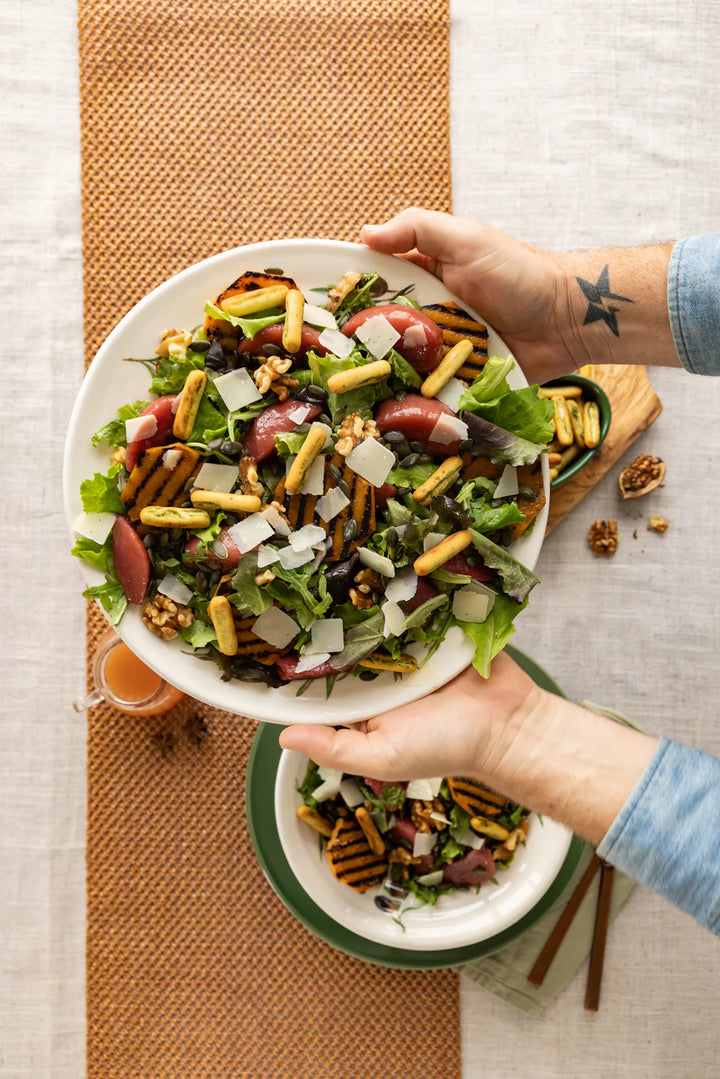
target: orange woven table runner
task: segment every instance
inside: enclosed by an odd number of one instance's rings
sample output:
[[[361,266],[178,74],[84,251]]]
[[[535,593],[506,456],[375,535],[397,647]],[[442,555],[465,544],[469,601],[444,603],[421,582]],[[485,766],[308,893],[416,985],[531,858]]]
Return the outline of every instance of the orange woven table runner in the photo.
[[[266,239],[306,235],[356,240],[362,223],[381,219],[412,202],[450,209],[448,93],[449,20],[446,0],[357,0],[332,6],[316,0],[279,0],[269,3],[169,0],[139,5],[132,0],[79,0],[86,345],[88,360],[117,320],[147,291],[187,265],[231,246]],[[371,966],[345,956],[314,937],[287,912],[265,881],[253,853],[244,816],[244,774],[255,723],[206,708],[197,709],[209,731],[199,745],[182,709],[164,719],[130,721],[102,705],[89,715],[87,1000],[89,1077],[132,1079],[273,1077],[441,1075],[450,1079],[460,1075],[458,984],[452,972],[399,972]],[[94,606],[87,615],[90,653],[106,624]]]

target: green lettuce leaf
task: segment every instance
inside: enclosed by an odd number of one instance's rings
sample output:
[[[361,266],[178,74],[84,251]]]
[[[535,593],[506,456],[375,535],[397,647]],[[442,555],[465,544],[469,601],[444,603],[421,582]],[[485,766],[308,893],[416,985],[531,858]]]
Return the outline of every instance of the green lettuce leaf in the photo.
[[[374,404],[391,396],[392,391],[386,381],[355,389],[341,395],[334,394],[328,390],[327,380],[332,374],[364,365],[367,361],[359,350],[355,349],[348,357],[340,358],[330,355],[322,357],[313,352],[308,352],[308,361],[313,377],[313,383],[328,391],[328,407],[333,418],[344,416],[352,412],[359,412],[365,420],[373,417]]]
[[[255,582],[255,578],[258,573],[258,559],[257,552],[251,551],[242,557],[232,578],[232,585],[235,590],[229,597],[230,601],[246,616],[251,614],[258,616],[273,605],[273,599],[267,592],[265,586],[258,586]]]
[[[150,391],[160,396],[179,393],[182,389],[188,374],[195,370],[204,370],[204,360],[202,354],[187,351],[183,356],[160,357],[155,365],[155,374],[150,385]]]
[[[497,570],[501,578],[503,591],[519,603],[525,600],[532,589],[539,581],[534,573],[511,556],[507,550],[494,543],[475,529],[471,529],[472,541],[475,548],[480,554],[484,563],[488,568]]]
[[[114,562],[112,552],[112,539],[111,534],[103,545],[82,536],[78,537],[71,551],[72,555],[82,559],[104,572],[114,572]]]
[[[83,480],[80,485],[80,493],[84,511],[88,513],[124,513],[124,507],[120,497],[117,479],[121,464],[112,465],[107,473],[95,473],[93,477]]]
[[[126,420],[136,418],[150,402],[144,401],[137,401],[134,403],[121,406],[116,413],[118,418],[110,421],[94,433],[91,440],[94,447],[104,442],[111,448],[122,447],[127,445],[125,425]]]
[[[82,594],[84,598],[98,599],[107,613],[110,625],[118,625],[127,607],[128,602],[121,584],[115,575],[108,574],[103,584],[86,589]]]
[[[514,360],[494,356],[487,360],[482,371],[467,390],[466,389],[460,399],[458,409],[461,413],[465,409],[475,411],[477,406],[485,402],[494,400],[511,391],[506,377],[514,367]]]
[[[218,640],[212,623],[196,616],[190,626],[178,629],[178,633],[179,637],[194,648],[198,649],[214,643]]]
[[[403,487],[408,486],[414,489],[422,485],[436,469],[437,466],[431,463],[427,464],[418,464],[405,468],[401,467],[397,467],[391,470],[386,481],[398,487]]]
[[[384,614],[379,610],[375,615],[349,630],[345,637],[345,646],[342,652],[332,656],[329,662],[334,671],[341,672],[351,668],[368,655],[380,644],[384,641]]]
[[[205,313],[216,319],[224,320],[241,329],[246,338],[252,339],[261,330],[284,320],[286,313],[278,308],[269,308],[264,312],[259,312],[248,317],[234,316],[226,313],[209,301],[205,306]]]
[[[483,623],[466,622],[455,620],[457,625],[473,640],[475,647],[473,665],[480,675],[485,678],[489,677],[491,660],[504,649],[515,630],[513,623],[514,619],[527,604],[527,600],[519,604],[504,594],[499,594],[489,615]]]
[[[405,385],[415,388],[419,388],[422,384],[423,378],[415,368],[399,353],[395,349],[391,349],[384,358],[390,363],[392,373],[398,381]]]
[[[354,313],[374,305],[375,301],[375,295],[378,291],[377,286],[380,282],[379,275],[375,273],[364,273],[357,284],[344,298],[334,313],[338,326],[343,325]]]

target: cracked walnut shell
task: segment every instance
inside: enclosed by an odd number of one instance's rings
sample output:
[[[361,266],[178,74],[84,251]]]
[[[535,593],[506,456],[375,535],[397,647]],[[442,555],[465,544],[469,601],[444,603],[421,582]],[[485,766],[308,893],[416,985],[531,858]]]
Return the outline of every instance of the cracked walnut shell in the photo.
[[[620,473],[618,481],[620,492],[624,499],[634,499],[645,495],[661,484],[665,476],[666,468],[664,463],[659,457],[648,454],[642,454],[637,457]]]
[[[611,519],[607,520],[596,520],[591,526],[588,537],[588,541],[591,548],[596,555],[613,555],[617,549],[619,539],[616,520]]]

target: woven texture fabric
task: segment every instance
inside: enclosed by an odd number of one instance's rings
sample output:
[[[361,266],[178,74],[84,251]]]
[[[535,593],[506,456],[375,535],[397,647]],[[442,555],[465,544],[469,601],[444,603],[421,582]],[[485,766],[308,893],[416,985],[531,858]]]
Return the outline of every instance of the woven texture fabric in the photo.
[[[450,210],[447,0],[363,0],[333,8],[314,0],[287,0],[271,5],[164,0],[151,6],[80,0],[80,37],[85,330],[88,361],[116,321],[149,290],[182,268],[226,248],[263,239],[304,236],[357,239],[360,226],[413,202]],[[255,723],[202,707],[208,737],[198,746],[186,732],[187,707],[160,719],[132,722],[102,705],[89,714],[88,783],[87,938],[88,1072],[89,1077],[247,1077],[397,1075],[412,1070],[451,1077],[460,1075],[458,984],[454,972],[399,972],[366,965],[332,950],[299,925],[274,896],[254,857],[244,818],[244,774]],[[88,614],[89,654],[105,627],[103,616],[93,607]]]

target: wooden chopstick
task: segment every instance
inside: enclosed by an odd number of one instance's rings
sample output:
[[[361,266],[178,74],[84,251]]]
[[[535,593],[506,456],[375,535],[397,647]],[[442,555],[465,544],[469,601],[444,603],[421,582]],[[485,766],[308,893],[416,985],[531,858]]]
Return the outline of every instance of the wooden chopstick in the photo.
[[[600,885],[587,985],[585,1003],[585,1010],[597,1011],[599,1007],[601,982],[603,971],[605,950],[614,877],[614,867],[602,861]]]
[[[587,891],[595,875],[600,868],[604,864],[596,853],[592,859],[556,924],[527,979],[530,984],[538,987],[542,984],[547,973]]]

